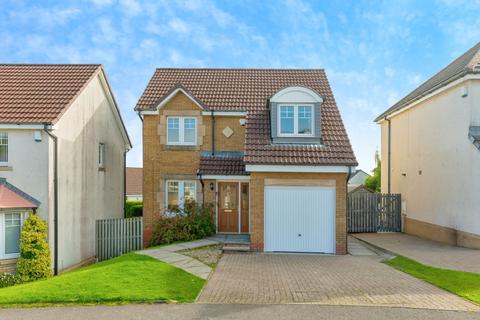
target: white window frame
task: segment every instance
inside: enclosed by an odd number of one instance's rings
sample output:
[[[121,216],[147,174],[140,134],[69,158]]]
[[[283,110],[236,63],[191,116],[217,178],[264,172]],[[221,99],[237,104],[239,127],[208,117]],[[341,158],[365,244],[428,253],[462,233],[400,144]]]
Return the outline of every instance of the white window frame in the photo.
[[[2,131],[1,130],[0,134],[5,134],[6,136],[7,141],[6,145],[7,149],[7,161],[0,161],[0,166],[8,166],[9,162],[9,136],[8,132]]]
[[[106,162],[106,145],[104,142],[100,142],[98,145],[98,167],[101,168],[105,168]]]
[[[0,260],[3,259],[14,259],[19,257],[21,253],[17,253],[7,254],[5,252],[5,215],[8,214],[20,214],[20,232],[22,228],[25,220],[28,213],[27,213],[23,211],[3,211],[1,212],[0,213]]]
[[[186,145],[188,146],[193,145],[197,145],[198,126],[198,122],[196,117],[186,117],[172,116],[168,116],[166,120],[166,127],[167,145]],[[179,140],[178,142],[172,141],[170,141],[168,124],[169,119],[178,119],[179,123]],[[192,142],[185,142],[185,120],[194,120],[195,124],[195,130],[194,141]]]
[[[178,207],[181,209],[185,208],[184,207],[184,186],[186,182],[189,182],[194,184],[194,201],[197,201],[197,185],[196,180],[166,180],[165,185],[165,207],[168,211],[168,185],[170,182],[174,182],[178,183]]]
[[[315,109],[313,104],[308,104],[304,103],[300,104],[296,103],[290,103],[286,104],[279,104],[277,108],[277,137],[315,137]],[[299,107],[310,107],[312,116],[311,121],[311,133],[309,134],[298,133],[298,123],[299,119],[298,116],[298,111]],[[291,133],[281,133],[281,107],[293,107],[294,115],[293,119],[294,123],[294,132],[290,134]]]

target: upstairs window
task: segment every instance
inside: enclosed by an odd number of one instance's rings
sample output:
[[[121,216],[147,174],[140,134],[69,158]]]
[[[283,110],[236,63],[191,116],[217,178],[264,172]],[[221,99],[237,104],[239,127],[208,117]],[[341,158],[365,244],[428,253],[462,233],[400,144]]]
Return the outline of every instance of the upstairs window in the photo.
[[[167,117],[167,144],[172,145],[196,145],[197,131],[197,119],[193,117]]]
[[[104,169],[105,167],[105,156],[106,148],[105,143],[99,143],[98,148],[98,165],[100,169]]]
[[[314,129],[313,126],[313,105],[280,105],[278,115],[279,113],[279,117],[278,136],[313,136]]]
[[[0,164],[4,164],[8,163],[8,133],[4,132],[0,132]]]

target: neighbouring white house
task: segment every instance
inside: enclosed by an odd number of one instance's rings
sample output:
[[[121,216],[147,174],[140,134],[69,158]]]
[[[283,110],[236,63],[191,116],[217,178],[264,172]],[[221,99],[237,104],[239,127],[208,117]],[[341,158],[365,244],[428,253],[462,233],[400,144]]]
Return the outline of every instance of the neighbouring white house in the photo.
[[[401,193],[405,232],[438,241],[461,246],[480,249],[480,42],[383,113],[375,121],[381,126],[382,192]]]
[[[126,200],[143,200],[143,168],[133,167],[126,167]]]
[[[125,177],[125,154],[132,147],[102,65],[56,65],[0,64],[0,271],[14,271],[16,259],[19,255],[19,237],[21,225],[28,214],[35,212],[49,223],[49,244],[51,248],[54,272],[58,273],[93,261],[95,257],[95,220],[105,218],[122,218],[124,213]]]
[[[358,188],[364,185],[366,179],[372,175],[370,175],[361,169],[357,169],[350,177],[348,181],[348,192],[350,192],[357,189],[361,189],[364,190],[364,188]]]

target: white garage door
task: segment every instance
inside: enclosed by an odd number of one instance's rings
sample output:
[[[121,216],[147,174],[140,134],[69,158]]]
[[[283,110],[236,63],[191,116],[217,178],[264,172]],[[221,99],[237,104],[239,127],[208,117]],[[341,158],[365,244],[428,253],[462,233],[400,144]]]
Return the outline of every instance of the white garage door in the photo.
[[[310,186],[306,187],[294,186],[265,186],[265,251],[296,252],[304,252],[335,253],[335,187],[319,187]]]

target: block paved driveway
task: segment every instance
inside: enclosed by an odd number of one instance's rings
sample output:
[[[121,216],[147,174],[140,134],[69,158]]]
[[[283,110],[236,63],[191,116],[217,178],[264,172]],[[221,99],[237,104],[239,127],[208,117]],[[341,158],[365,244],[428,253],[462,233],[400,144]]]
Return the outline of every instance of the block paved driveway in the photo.
[[[196,301],[200,303],[276,304],[293,303],[307,303],[337,305],[374,305],[449,310],[478,311],[479,307],[456,296],[410,276],[381,263],[382,258],[375,256],[333,256],[286,254],[226,254],[221,259],[216,269]]]

